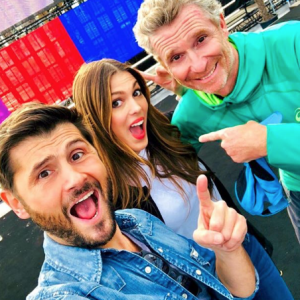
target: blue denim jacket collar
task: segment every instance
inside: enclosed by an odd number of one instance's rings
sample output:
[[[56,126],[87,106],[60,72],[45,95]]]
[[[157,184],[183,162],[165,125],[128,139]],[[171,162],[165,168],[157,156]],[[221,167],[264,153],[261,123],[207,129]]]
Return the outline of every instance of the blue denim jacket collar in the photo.
[[[45,233],[44,247],[45,255],[45,261],[54,268],[72,274],[77,278],[81,280],[91,281],[99,283],[101,279],[102,271],[102,258],[101,253],[118,251],[114,249],[88,249],[62,245],[56,242]],[[139,239],[144,235],[152,235],[152,228],[153,228],[151,219],[149,214],[138,223],[136,218],[132,214],[124,212],[116,212],[116,220],[121,230],[130,232],[134,227],[140,231]],[[74,260],[85,265],[85,268],[79,268],[77,263],[74,264]],[[143,242],[146,242],[145,238]]]
[[[55,297],[69,295],[72,300],[75,294],[84,297],[90,296],[94,299],[102,299],[103,293],[107,295],[107,299],[129,299],[125,294],[136,295],[136,283],[145,284],[145,269],[147,265],[147,261],[140,261],[130,270],[132,260],[137,263],[137,255],[127,251],[112,249],[88,249],[61,245],[52,240],[49,236],[45,235],[44,247],[45,255],[45,261],[39,279],[39,285],[27,299],[51,299]],[[210,250],[199,247],[195,242],[183,238],[175,234],[154,217],[140,210],[133,209],[115,212],[117,222],[121,230],[127,232],[151,248],[162,256],[175,266],[214,290],[228,299],[235,299],[223,285],[216,279],[214,253]],[[143,295],[144,299],[152,299],[154,289],[158,300],[164,297],[171,298],[186,292],[175,284],[166,288],[169,279],[167,275],[158,278],[163,281],[159,283],[154,280],[146,280],[148,284],[135,296],[139,297]],[[253,295],[246,299],[252,299]],[[154,269],[154,273],[159,272]]]
[[[54,268],[65,272],[73,275],[82,282],[82,280],[99,283],[101,278],[102,272],[102,263],[101,250],[99,249],[88,250],[84,248],[75,247],[62,245],[58,243],[53,240],[45,233],[44,247],[45,255],[45,262],[52,266]],[[78,262],[81,262],[85,267],[81,269],[78,265]]]

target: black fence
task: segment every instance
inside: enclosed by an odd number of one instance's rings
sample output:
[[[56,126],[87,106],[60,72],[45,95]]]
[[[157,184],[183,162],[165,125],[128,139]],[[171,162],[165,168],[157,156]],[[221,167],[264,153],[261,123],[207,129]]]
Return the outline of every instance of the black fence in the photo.
[[[254,0],[246,1],[241,0],[237,0],[235,3],[225,9],[225,17],[239,9],[242,13],[237,14],[237,17],[232,19],[227,25],[230,32],[247,31],[262,21],[262,17],[256,5],[255,4]],[[269,1],[265,2],[266,6],[268,10],[272,15],[273,9],[277,10],[284,5],[287,4],[287,0],[272,0],[273,8]],[[221,3],[226,6],[226,3]],[[228,3],[230,1],[225,1]]]

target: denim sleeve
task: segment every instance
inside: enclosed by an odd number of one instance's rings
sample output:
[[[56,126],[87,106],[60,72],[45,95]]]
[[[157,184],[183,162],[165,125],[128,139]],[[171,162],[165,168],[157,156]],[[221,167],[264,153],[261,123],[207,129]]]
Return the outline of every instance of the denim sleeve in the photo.
[[[81,296],[74,294],[63,295],[63,293],[59,294],[61,295],[53,296],[55,295],[45,298],[41,298],[39,299],[48,300],[91,300],[89,299],[106,300],[110,299],[119,300],[130,300],[130,294],[129,297],[127,295],[120,293],[119,293],[116,291],[112,291],[112,293],[102,293],[102,295],[101,296],[97,295],[96,298],[92,297],[91,299],[91,295],[83,296]]]
[[[76,295],[70,295],[64,296],[66,295],[60,295],[62,296],[47,298],[46,300],[54,299],[57,300],[85,300],[90,298],[88,298]]]
[[[135,295],[134,293],[126,294],[121,291],[112,289],[104,286],[98,286],[93,289],[85,295],[79,291],[71,291],[66,289],[54,292],[43,292],[33,298],[27,298],[27,300],[89,300],[93,299],[102,300],[141,300],[141,295],[143,300],[148,300],[153,299],[153,294],[143,295],[139,294]],[[161,294],[160,297],[155,298],[157,299],[162,299]],[[163,297],[165,300],[165,295]]]

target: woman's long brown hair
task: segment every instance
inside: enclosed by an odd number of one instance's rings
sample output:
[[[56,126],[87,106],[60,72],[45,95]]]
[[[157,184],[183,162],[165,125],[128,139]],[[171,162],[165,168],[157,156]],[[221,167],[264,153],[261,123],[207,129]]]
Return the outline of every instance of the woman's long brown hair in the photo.
[[[113,199],[114,205],[120,198],[122,208],[140,206],[141,201],[148,197],[144,193],[142,187],[141,180],[145,181],[149,191],[151,188],[150,181],[140,164],[148,165],[153,174],[159,178],[169,178],[175,185],[183,196],[185,192],[175,178],[178,177],[195,185],[197,177],[201,174],[207,174],[207,172],[199,170],[197,155],[194,149],[191,145],[183,144],[180,140],[180,132],[176,126],[171,125],[167,117],[165,116],[150,103],[150,93],[145,81],[139,73],[128,65],[111,59],[105,59],[85,64],[80,68],[73,82],[73,97],[76,107],[83,115],[86,120],[91,126],[94,133],[95,145],[100,157],[106,166],[112,182]],[[110,86],[111,76],[118,72],[129,72],[137,81],[148,103],[147,129],[148,139],[148,145],[146,148],[149,160],[143,159],[124,143],[117,138],[111,128],[112,104]],[[137,194],[130,187],[132,186],[137,187]]]

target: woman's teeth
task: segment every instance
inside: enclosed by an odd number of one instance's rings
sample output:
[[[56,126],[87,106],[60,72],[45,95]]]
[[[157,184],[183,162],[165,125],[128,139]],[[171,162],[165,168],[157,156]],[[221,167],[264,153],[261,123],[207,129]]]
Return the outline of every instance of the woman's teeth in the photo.
[[[134,127],[142,125],[144,121],[143,120],[139,122],[132,125],[130,126],[133,127]]]

